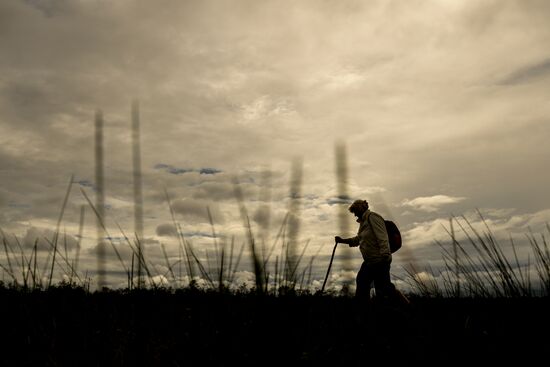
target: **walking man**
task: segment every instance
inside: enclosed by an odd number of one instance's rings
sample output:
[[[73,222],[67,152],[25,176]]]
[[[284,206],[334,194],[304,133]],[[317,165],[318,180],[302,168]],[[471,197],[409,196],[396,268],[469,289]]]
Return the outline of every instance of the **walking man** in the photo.
[[[334,242],[347,244],[351,247],[359,247],[363,258],[363,262],[359,271],[356,277],[356,297],[362,299],[369,301],[370,297],[371,284],[374,283],[375,290],[377,299],[386,302],[394,299],[399,293],[396,289],[390,278],[390,266],[392,259],[389,244],[388,236],[385,225],[384,218],[377,213],[369,210],[369,204],[364,200],[355,200],[348,209],[356,217],[359,224],[359,230],[355,237],[344,239],[337,235]]]

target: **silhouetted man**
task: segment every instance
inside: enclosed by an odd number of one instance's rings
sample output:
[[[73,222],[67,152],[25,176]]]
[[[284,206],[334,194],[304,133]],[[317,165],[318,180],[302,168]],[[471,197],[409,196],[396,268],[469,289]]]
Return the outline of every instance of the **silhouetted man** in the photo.
[[[339,236],[335,236],[336,243],[343,243],[347,244],[351,247],[359,247],[364,261],[356,277],[356,297],[367,300],[371,299],[370,298],[371,283],[374,283],[375,290],[377,298],[383,300],[389,300],[396,296],[396,289],[390,278],[390,265],[392,260],[392,256],[390,250],[388,237],[383,217],[376,213],[370,210],[367,201],[363,200],[355,200],[348,209],[357,217],[357,222],[360,224],[357,236],[350,238],[344,239]]]

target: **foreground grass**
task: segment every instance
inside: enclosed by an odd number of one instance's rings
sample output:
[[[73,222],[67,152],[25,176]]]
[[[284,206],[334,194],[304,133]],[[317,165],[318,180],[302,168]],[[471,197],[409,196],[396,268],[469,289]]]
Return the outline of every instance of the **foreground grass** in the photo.
[[[46,291],[25,292],[0,287],[0,310],[4,318],[0,341],[3,351],[0,355],[0,366],[74,366],[125,365],[170,366],[197,365],[277,365],[296,362],[302,365],[365,365],[375,361],[384,361],[393,365],[408,365],[414,362],[426,364],[517,361],[524,362],[540,358],[547,339],[536,335],[550,327],[549,298],[524,298],[462,299],[412,297],[412,305],[407,308],[385,307],[376,304],[368,306],[352,298],[314,295],[288,295],[276,297],[245,292],[224,293],[194,289],[87,292],[80,288],[53,287]]]

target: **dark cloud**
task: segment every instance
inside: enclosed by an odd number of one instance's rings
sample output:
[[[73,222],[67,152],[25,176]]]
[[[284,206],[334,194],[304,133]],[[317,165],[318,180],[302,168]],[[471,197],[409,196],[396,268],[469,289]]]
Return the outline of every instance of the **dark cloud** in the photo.
[[[212,175],[217,174],[223,172],[223,171],[218,169],[212,168],[201,168],[199,171],[200,174]]]
[[[186,173],[197,172],[202,175],[213,175],[224,172],[222,170],[214,168],[201,168],[197,169],[187,168],[180,168],[176,167],[166,164],[157,164],[153,167],[158,170],[164,170],[169,173],[176,175],[184,174]]]
[[[176,237],[177,235],[177,229],[175,225],[173,224],[168,223],[164,224],[161,224],[157,226],[156,230],[156,234],[159,236],[163,236]]]
[[[42,12],[44,16],[49,17],[65,13],[69,10],[71,5],[71,1],[63,0],[23,0],[23,2],[37,9]]]
[[[74,182],[83,187],[87,187],[95,189],[95,187],[94,183],[88,180],[79,180]]]
[[[217,224],[224,224],[224,217],[218,206],[206,200],[190,199],[180,199],[173,202],[172,206],[175,213],[179,214],[186,220],[198,223],[209,223],[208,209],[209,207],[213,222]]]
[[[177,175],[182,174],[193,172],[194,172],[194,169],[184,168],[180,168],[174,167],[170,165],[164,164],[156,164],[154,168],[158,170],[164,170],[169,173]]]
[[[352,203],[353,201],[354,200],[347,196],[338,196],[340,197],[335,197],[327,199],[326,202],[329,205],[348,205]]]
[[[260,225],[261,227],[265,228],[269,226],[271,219],[271,209],[269,205],[262,205],[256,210],[252,216],[252,220],[256,223]]]
[[[550,59],[546,59],[536,64],[525,67],[515,71],[501,81],[499,84],[504,85],[514,85],[526,83],[539,80],[550,76]]]

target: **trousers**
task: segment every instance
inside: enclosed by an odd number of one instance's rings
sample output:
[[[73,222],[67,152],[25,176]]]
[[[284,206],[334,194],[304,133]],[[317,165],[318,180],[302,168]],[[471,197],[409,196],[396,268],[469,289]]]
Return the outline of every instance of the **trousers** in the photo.
[[[371,264],[367,264],[364,260],[356,277],[356,297],[360,298],[369,299],[370,297],[370,292],[373,282],[377,298],[378,297],[388,299],[394,295],[395,291],[395,287],[390,278],[390,267],[391,261]]]

